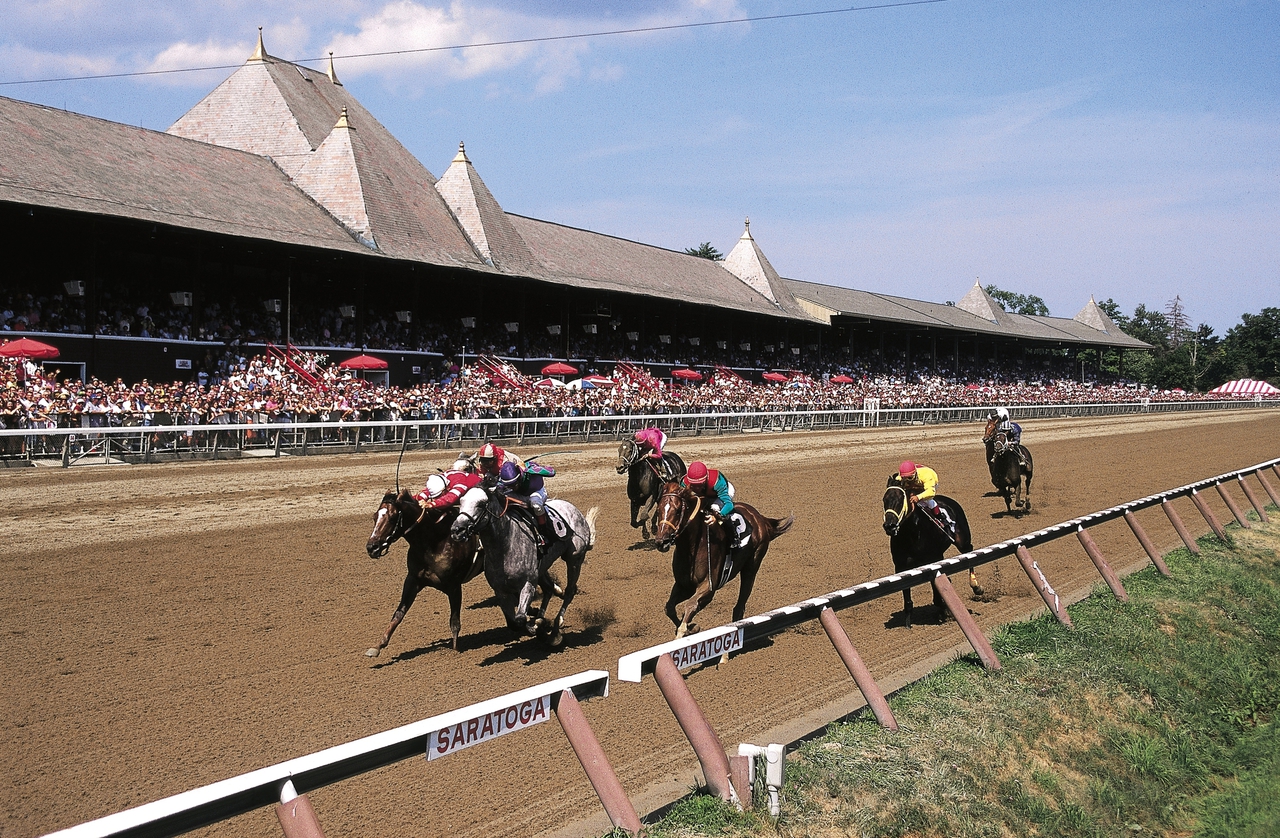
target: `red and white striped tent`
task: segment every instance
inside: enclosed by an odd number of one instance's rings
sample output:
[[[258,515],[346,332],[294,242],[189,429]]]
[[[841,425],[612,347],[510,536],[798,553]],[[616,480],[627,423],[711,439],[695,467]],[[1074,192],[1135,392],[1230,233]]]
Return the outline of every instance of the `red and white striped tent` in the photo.
[[[1208,392],[1211,394],[1253,396],[1251,395],[1280,395],[1280,389],[1265,381],[1250,379],[1240,379],[1228,382]]]

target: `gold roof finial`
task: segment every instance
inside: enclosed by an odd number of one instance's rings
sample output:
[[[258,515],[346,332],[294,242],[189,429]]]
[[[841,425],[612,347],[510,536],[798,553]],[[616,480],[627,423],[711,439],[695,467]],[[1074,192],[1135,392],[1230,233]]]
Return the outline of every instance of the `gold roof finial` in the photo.
[[[341,111],[340,115],[334,128],[345,128],[352,129],[348,117],[348,109],[344,106]]]
[[[749,217],[746,217],[744,223],[744,232],[741,238],[746,239],[751,239],[752,237],[750,233],[750,222]]]
[[[329,61],[327,74],[331,82],[335,85],[342,86],[342,84],[338,79],[334,68],[333,57],[333,52],[329,50]]]
[[[468,157],[466,156],[464,142],[460,141],[459,144],[459,149],[452,162],[457,163],[459,162],[464,163],[470,162]]]
[[[265,61],[268,56],[264,46],[261,25],[258,29],[258,39],[256,48],[254,52],[248,60],[251,61]]]

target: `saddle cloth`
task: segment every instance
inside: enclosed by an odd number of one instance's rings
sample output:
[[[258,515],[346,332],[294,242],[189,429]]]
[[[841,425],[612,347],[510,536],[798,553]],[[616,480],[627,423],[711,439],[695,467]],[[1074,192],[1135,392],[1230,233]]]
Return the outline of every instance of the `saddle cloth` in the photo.
[[[572,536],[572,531],[567,522],[555,508],[547,504],[544,508],[557,538],[561,540],[567,539]]]
[[[751,539],[751,529],[747,521],[740,513],[732,512],[727,519],[730,526],[730,548],[726,556],[720,577],[713,590],[717,590],[725,585],[732,577],[735,570],[746,557]]]

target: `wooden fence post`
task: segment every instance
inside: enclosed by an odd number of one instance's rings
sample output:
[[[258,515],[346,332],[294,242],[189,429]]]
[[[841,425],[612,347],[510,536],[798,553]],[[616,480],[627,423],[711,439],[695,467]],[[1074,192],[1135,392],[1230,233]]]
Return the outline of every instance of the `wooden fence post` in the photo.
[[[1227,492],[1224,488],[1221,482],[1216,482],[1215,488],[1240,526],[1245,529],[1250,529],[1251,525],[1246,516]]]
[[[1213,531],[1218,538],[1225,543],[1227,539],[1225,531],[1210,508],[1199,496],[1197,490],[1191,490],[1191,498],[1193,502]]]
[[[1082,526],[1077,526],[1077,533],[1078,539],[1117,599],[1123,602],[1128,602],[1127,593],[1119,579],[1106,561],[1091,536]]]
[[[1175,530],[1183,541],[1189,552],[1195,555],[1199,555],[1199,551],[1198,546],[1194,538],[1192,538],[1176,511],[1166,498],[1160,502],[1162,507]]]
[[[943,598],[950,611],[986,669],[993,671],[1002,669],[1001,664],[994,651],[955,590],[946,574],[939,572],[933,580],[933,586]]]
[[[730,778],[730,767],[726,751],[689,690],[683,676],[672,660],[670,654],[663,654],[656,661],[654,676],[663,695],[699,759],[709,789],[723,801],[731,802],[735,797]]]
[[[1020,544],[1016,547],[1016,555],[1019,562],[1046,604],[1055,616],[1059,623],[1069,628],[1074,628],[1066,608],[1062,605],[1059,597],[1048,581],[1043,572],[1031,557],[1026,547]]]
[[[1265,504],[1260,504],[1255,494],[1245,481],[1243,475],[1237,475],[1237,479],[1244,494],[1257,513],[1261,522],[1266,523],[1270,522],[1269,517],[1265,509]]]
[[[895,732],[899,729],[894,716],[877,684],[854,647],[834,611],[828,607],[823,607],[820,613],[820,621],[837,652],[859,688],[880,725]]]
[[[1164,576],[1169,577],[1171,573],[1131,511],[1125,510],[1124,517],[1131,530],[1159,572]]]

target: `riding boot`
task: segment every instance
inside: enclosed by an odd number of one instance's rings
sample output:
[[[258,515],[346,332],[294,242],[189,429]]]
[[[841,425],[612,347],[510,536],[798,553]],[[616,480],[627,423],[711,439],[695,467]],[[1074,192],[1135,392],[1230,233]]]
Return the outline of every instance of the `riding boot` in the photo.
[[[538,552],[543,552],[550,543],[555,540],[554,533],[550,530],[548,516],[544,513],[535,517],[536,524],[535,531]]]

